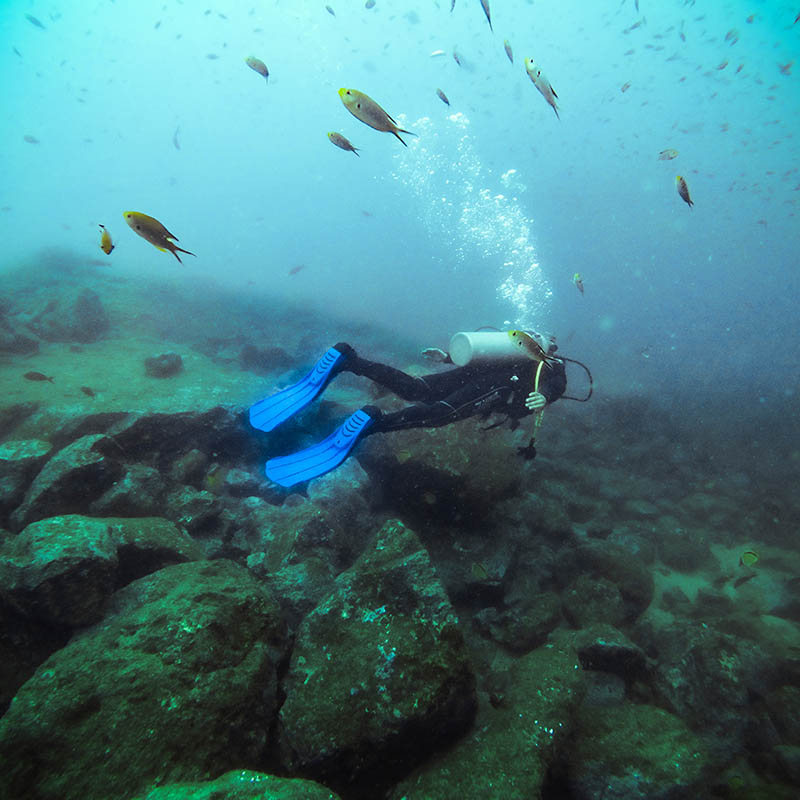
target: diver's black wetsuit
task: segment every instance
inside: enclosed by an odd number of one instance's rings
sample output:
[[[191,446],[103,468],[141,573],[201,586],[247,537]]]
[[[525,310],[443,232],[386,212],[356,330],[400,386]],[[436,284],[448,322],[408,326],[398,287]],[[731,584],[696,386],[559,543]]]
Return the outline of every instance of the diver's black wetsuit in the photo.
[[[525,406],[525,399],[533,390],[538,362],[525,358],[518,362],[506,362],[493,365],[469,365],[418,377],[412,376],[390,366],[361,358],[347,345],[340,343],[335,348],[347,355],[340,370],[366,377],[391,391],[402,399],[418,402],[397,412],[381,413],[373,406],[368,407],[370,415],[377,417],[368,434],[417,427],[437,427],[476,415],[487,416],[490,412],[502,411],[515,421],[533,412]],[[566,390],[566,375],[563,362],[559,361],[543,366],[537,390],[551,403],[558,399]]]

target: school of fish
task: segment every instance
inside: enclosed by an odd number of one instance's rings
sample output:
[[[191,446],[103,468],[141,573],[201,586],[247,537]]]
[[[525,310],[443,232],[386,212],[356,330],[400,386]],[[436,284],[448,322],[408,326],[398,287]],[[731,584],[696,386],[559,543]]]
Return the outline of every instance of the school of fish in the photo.
[[[389,133],[407,147],[407,143],[401,134],[416,136],[414,132],[401,127],[397,122],[379,103],[366,93],[354,88],[340,88],[338,93],[344,107],[359,121],[377,131]],[[126,211],[123,216],[132,230],[162,252],[171,252],[181,264],[179,253],[196,255],[176,245],[178,240],[165,226],[152,216],[139,212]],[[524,58],[525,72],[545,102],[552,108],[556,118],[560,120],[559,96],[536,60],[530,55]],[[337,131],[327,132],[328,140],[339,149],[359,156],[360,147],[354,146],[347,136]],[[245,65],[269,82],[270,72],[264,60],[254,55],[243,58]],[[680,175],[674,177],[677,193],[680,199],[691,208],[694,204],[686,179]],[[101,224],[100,247],[107,256],[117,248],[109,230]],[[646,18],[642,17],[620,31],[624,35],[633,35],[648,26]],[[491,34],[494,30],[489,0],[480,0],[480,4]],[[730,46],[736,45],[740,38],[740,31],[731,27],[724,36],[724,42]],[[675,148],[665,148],[658,153],[658,160],[667,161],[676,159],[679,154]],[[508,38],[501,43],[510,65],[515,63],[513,48]],[[435,87],[435,94],[444,105],[451,106],[451,100],[442,88]],[[793,60],[778,64],[777,68],[782,75],[790,76]],[[41,30],[47,30],[46,26],[36,17],[26,13],[28,23]],[[580,295],[584,293],[583,278],[576,272],[572,280]],[[464,61],[458,50],[452,49],[451,55],[458,66],[464,66]],[[447,55],[448,51],[440,48],[432,51],[429,56],[436,58]],[[682,21],[677,33],[681,41],[686,41],[686,30]],[[28,143],[39,144],[39,138],[27,133],[23,138]],[[624,94],[632,87],[632,81],[624,81],[619,90]],[[729,65],[728,59],[724,59],[714,67],[719,72]],[[172,138],[175,148],[180,150],[177,126]],[[750,14],[745,21],[748,25],[756,24],[757,14]],[[366,0],[365,7],[368,11],[376,6],[376,0]],[[336,11],[330,5],[323,7],[331,16],[336,17]],[[738,63],[736,75],[743,69],[745,63]],[[630,48],[624,55],[633,55],[636,48]],[[217,54],[209,53],[206,58],[217,59]],[[634,0],[635,11],[639,12],[639,2]],[[455,9],[455,0],[451,0],[450,11]],[[648,44],[644,46],[656,49],[660,46]],[[800,21],[799,13],[791,25]],[[13,47],[14,52],[21,57],[20,51]]]

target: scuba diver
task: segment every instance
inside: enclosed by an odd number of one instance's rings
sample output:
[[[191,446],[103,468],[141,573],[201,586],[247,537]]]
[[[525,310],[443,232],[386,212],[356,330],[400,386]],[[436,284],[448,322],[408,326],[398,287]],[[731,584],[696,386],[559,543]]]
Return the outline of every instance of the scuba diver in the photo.
[[[492,412],[504,412],[511,420],[512,430],[518,426],[520,418],[538,412],[537,421],[541,420],[541,411],[564,394],[566,387],[565,359],[554,356],[557,347],[554,338],[531,332],[513,330],[506,332],[464,332],[453,335],[447,353],[437,348],[427,348],[422,354],[430,359],[457,366],[447,371],[415,377],[388,365],[367,360],[359,356],[349,344],[339,343],[329,349],[302,380],[253,405],[250,409],[250,422],[257,430],[270,431],[312,402],[338,373],[347,372],[366,377],[413,404],[395,412],[385,412],[370,404],[356,411],[338,428],[322,442],[290,455],[268,459],[266,466],[266,476],[283,487],[289,487],[323,474],[340,465],[363,436],[415,427],[437,427],[478,415],[485,418]],[[534,437],[528,446],[517,449],[526,460],[535,457]]]

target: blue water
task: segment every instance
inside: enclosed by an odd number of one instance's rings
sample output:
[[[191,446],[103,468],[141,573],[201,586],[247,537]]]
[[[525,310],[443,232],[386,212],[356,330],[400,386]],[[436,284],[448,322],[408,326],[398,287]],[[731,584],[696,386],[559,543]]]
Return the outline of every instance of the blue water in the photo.
[[[783,415],[797,395],[800,201],[800,23],[793,25],[797,5],[786,2],[698,2],[634,0],[587,3],[579,0],[492,2],[493,33],[477,0],[423,2],[333,2],[334,17],[321,2],[199,3],[191,2],[7,2],[0,9],[0,72],[3,76],[0,164],[0,270],[35,262],[42,250],[61,247],[87,258],[101,257],[97,224],[106,224],[117,243],[110,270],[125,276],[167,275],[188,283],[206,279],[398,331],[422,345],[445,344],[453,330],[503,324],[543,327],[559,335],[563,351],[591,364],[599,389],[703,406],[708,397],[730,396],[748,415]],[[367,92],[412,132],[405,149],[395,137],[369,129],[348,113],[336,93],[341,85]],[[129,208],[156,216],[196,255],[181,265],[134,235],[121,216]],[[527,77],[524,56],[534,56],[559,94],[560,121]],[[359,158],[327,142],[327,131],[339,131],[361,149]],[[248,54],[262,58],[271,70],[268,84],[243,63]],[[695,204],[691,209],[676,195],[675,174],[685,175]],[[584,276],[584,297],[570,282],[576,270]],[[680,151],[675,161],[657,160],[665,147]],[[507,37],[515,52],[513,66],[502,48]],[[435,95],[438,87],[451,99],[449,108]]]

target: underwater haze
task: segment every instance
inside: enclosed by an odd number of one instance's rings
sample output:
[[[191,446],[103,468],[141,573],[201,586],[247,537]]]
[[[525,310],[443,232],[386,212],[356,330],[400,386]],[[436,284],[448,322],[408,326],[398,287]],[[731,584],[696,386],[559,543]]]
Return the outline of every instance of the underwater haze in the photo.
[[[0,800],[154,800],[183,797],[421,800],[541,798],[545,800],[794,800],[800,781],[800,378],[800,2],[763,0],[5,0],[0,3],[0,722]],[[453,334],[490,328],[504,358],[450,370],[441,364]],[[557,353],[545,351],[531,332],[556,336]],[[358,115],[347,106],[356,91],[368,95]]]
[[[687,399],[702,391],[732,393],[766,404],[797,395],[797,271],[800,99],[796,59],[800,34],[794,6],[785,2],[578,2],[493,2],[491,31],[479,2],[410,3],[381,0],[368,9],[362,1],[333,4],[334,17],[321,2],[218,3],[207,6],[188,2],[4,3],[0,13],[4,91],[2,119],[2,269],[13,269],[47,247],[97,255],[98,223],[108,226],[117,245],[108,270],[124,276],[164,273],[191,284],[205,279],[377,323],[423,344],[444,344],[453,331],[487,325],[544,327],[570,342],[561,349],[592,364],[599,386]],[[133,236],[120,215],[132,208],[162,221],[197,258],[186,257],[183,267]],[[367,127],[347,112],[336,93],[342,85],[365,91],[415,135],[398,139]],[[523,58],[533,56],[558,93],[559,120],[525,73]],[[339,131],[359,149],[359,156],[332,147],[326,132]],[[688,207],[675,191],[675,174],[685,176],[695,205]],[[244,64],[247,55],[260,57],[270,69],[268,82]],[[577,271],[585,283],[582,297],[571,281]],[[667,147],[679,152],[675,160],[658,160]],[[513,47],[513,65],[503,50],[504,38]]]

